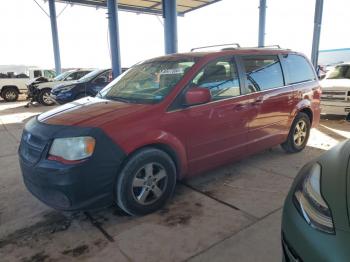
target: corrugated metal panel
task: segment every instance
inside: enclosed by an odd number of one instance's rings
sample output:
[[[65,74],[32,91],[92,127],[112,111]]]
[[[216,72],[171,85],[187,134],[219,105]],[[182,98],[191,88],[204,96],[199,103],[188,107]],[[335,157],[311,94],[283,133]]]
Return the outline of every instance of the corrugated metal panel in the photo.
[[[139,13],[157,14],[158,15],[162,14],[162,0],[118,0],[118,6],[119,10],[121,10]],[[206,6],[222,0],[177,0],[177,10],[179,15],[184,15],[184,14],[205,6]],[[106,7],[106,0],[56,0],[56,2],[62,2],[66,3],[97,7]]]

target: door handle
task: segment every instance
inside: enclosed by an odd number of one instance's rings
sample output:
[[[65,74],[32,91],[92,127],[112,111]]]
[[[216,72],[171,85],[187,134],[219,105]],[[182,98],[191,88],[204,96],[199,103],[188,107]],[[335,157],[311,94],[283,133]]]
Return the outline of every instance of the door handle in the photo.
[[[232,108],[234,109],[232,110],[236,111],[240,111],[245,109],[246,107],[247,109],[247,104],[238,104]]]
[[[262,103],[263,101],[263,97],[259,97],[255,99],[252,103],[252,105],[258,105]]]

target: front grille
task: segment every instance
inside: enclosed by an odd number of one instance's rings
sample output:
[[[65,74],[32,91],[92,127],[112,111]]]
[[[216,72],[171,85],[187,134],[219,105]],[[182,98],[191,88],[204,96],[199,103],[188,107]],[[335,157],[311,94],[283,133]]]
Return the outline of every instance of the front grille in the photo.
[[[339,97],[323,96],[322,94],[321,99],[321,100],[328,101],[347,101],[345,97]]]
[[[22,158],[27,162],[31,164],[34,164],[38,162],[44,150],[47,143],[48,142],[24,130],[22,136],[19,151]]]
[[[323,91],[322,94],[325,95],[335,95],[342,96],[346,95],[346,92],[344,91]]]

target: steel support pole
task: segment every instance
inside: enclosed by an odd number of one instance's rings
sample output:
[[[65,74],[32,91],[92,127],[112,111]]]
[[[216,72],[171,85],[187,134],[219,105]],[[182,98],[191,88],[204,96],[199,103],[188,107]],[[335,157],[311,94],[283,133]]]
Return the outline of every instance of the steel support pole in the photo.
[[[111,55],[111,61],[112,65],[113,77],[115,78],[121,74],[120,50],[119,35],[118,13],[118,5],[117,0],[107,0],[108,16],[109,32],[109,36]]]
[[[258,46],[261,47],[265,46],[265,34],[266,16],[266,0],[260,0],[259,13],[259,33]]]
[[[55,5],[55,1],[53,0],[49,0],[49,6],[50,18],[51,26],[52,38],[54,55],[55,63],[55,68],[56,74],[60,74],[61,72],[61,63],[60,54],[59,43],[57,25],[56,12]]]
[[[177,53],[178,49],[177,28],[177,11],[176,9],[177,5],[177,1],[175,0],[163,0],[162,4],[163,8],[164,27],[165,47],[165,53],[168,54]]]
[[[315,68],[317,68],[318,62],[319,47],[321,31],[322,18],[323,10],[323,0],[316,0],[315,10],[314,23],[313,41],[312,46],[312,51],[311,56],[312,64],[313,64]]]

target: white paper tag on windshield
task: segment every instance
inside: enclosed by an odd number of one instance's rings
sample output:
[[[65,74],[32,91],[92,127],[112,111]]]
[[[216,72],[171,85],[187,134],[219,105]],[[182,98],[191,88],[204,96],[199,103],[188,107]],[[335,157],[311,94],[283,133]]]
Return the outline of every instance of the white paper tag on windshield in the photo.
[[[165,69],[160,71],[160,74],[163,75],[179,74],[183,74],[184,73],[184,69],[182,68],[178,68],[174,69]]]

